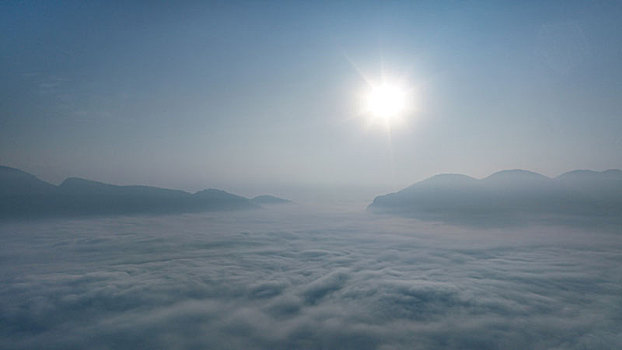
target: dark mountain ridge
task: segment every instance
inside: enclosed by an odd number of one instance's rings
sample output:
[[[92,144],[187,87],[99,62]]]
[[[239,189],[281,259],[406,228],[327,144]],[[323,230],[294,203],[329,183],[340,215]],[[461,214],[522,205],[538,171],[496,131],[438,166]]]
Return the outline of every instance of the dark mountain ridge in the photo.
[[[0,196],[15,195],[27,195],[25,194],[33,195],[54,193],[57,189],[56,186],[41,180],[33,175],[17,169],[4,166],[0,166]]]
[[[178,190],[167,189],[149,186],[139,185],[122,186],[109,184],[85,179],[81,178],[71,177],[63,181],[58,187],[59,192],[66,194],[85,195],[135,195],[158,196],[189,196],[190,194],[184,191]]]
[[[594,217],[616,219],[622,217],[622,170],[608,170],[601,172],[584,170],[572,171],[553,178],[529,171],[515,169],[500,171],[480,180],[459,174],[445,174],[437,175],[412,185],[400,191],[376,197],[369,208],[375,212],[389,213],[426,219],[457,221],[483,220],[505,220],[530,217],[550,217],[555,216]]]
[[[273,205],[284,204],[293,203],[289,200],[283,199],[275,196],[269,195],[261,195],[253,198],[250,200],[253,202],[260,205]]]
[[[125,186],[114,185],[75,177],[68,178],[57,186],[41,180],[33,175],[15,168],[0,166],[0,220],[23,219],[33,219],[53,217],[104,215],[158,214],[175,213],[251,209],[260,207],[256,201],[216,189],[207,189],[193,194],[185,191],[139,185]]]

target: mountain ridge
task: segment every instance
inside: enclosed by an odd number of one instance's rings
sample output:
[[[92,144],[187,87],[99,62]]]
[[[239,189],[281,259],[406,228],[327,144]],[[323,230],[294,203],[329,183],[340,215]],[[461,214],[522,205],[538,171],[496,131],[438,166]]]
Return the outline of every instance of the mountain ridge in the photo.
[[[257,204],[262,205],[275,205],[293,203],[289,200],[270,195],[260,195],[255,197],[251,198],[251,201]]]
[[[69,177],[57,186],[39,179],[34,175],[18,169],[0,165],[0,220],[49,218],[54,217],[107,215],[159,214],[210,211],[224,211],[260,208],[260,204],[248,198],[216,189],[206,189],[192,193],[180,190],[142,185],[117,185],[76,177]]]
[[[446,176],[439,174],[423,180],[396,192],[377,196],[367,208],[375,212],[398,214],[398,215],[451,221],[455,219],[466,220],[477,218],[483,220],[513,217],[538,216],[582,216],[615,218],[622,217],[622,170],[612,169],[599,172],[582,170],[571,171],[552,178],[530,171],[514,169],[496,172],[486,177],[478,179],[459,174],[453,174]],[[435,181],[441,178],[448,181]]]

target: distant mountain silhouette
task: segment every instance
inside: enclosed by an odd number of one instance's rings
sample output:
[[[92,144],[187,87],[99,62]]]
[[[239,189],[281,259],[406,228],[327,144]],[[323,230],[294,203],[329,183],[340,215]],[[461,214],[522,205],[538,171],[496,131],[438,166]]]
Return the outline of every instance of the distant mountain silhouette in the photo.
[[[58,187],[59,191],[65,194],[90,195],[128,195],[151,196],[188,196],[189,193],[179,190],[166,189],[155,187],[138,185],[126,186],[121,186],[103,183],[85,179],[73,177],[70,177],[63,181]]]
[[[290,200],[284,199],[277,197],[269,195],[261,195],[255,197],[251,199],[252,202],[261,205],[272,205],[283,204],[292,203]]]
[[[159,214],[209,211],[250,209],[260,207],[257,203],[247,198],[231,194],[221,190],[209,189],[192,194],[184,191],[147,186],[118,186],[74,177],[66,179],[58,186],[42,181],[33,175],[14,168],[0,166],[0,220],[21,219],[32,219],[52,217],[103,215]]]
[[[622,170],[609,170],[601,172],[583,170],[568,172],[556,178],[549,178],[543,175],[523,170],[504,170],[479,180],[464,175],[454,174],[437,175],[417,183],[398,192],[376,197],[368,209],[375,211],[434,220],[479,223],[509,222],[537,217],[541,218],[562,217],[583,217],[617,219],[622,218]]]
[[[33,195],[54,193],[56,190],[56,186],[39,179],[33,175],[17,169],[4,166],[0,166],[0,196],[13,195]]]
[[[229,193],[221,190],[213,189],[208,189],[196,193],[192,196],[194,201],[199,207],[211,210],[229,210],[253,208],[260,207],[247,198]]]
[[[559,182],[566,186],[570,187],[582,194],[588,196],[595,198],[613,200],[622,198],[622,170],[612,169],[601,172],[587,170],[577,170],[566,173],[558,177]]]

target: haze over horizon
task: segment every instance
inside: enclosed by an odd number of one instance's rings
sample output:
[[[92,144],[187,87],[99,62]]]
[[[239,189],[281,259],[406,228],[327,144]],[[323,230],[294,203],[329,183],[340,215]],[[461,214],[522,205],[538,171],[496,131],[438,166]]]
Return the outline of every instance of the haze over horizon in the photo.
[[[551,2],[537,3],[433,2],[289,3],[152,3],[66,2],[3,2],[0,7],[0,164],[25,170],[55,184],[72,175],[115,184],[142,184],[191,190],[213,187],[256,195],[280,187],[350,185],[388,190],[401,188],[438,173],[460,173],[479,178],[503,169],[527,169],[552,177],[570,170],[622,168],[622,109],[621,26],[622,6],[621,2]],[[415,108],[409,112],[403,125],[387,130],[366,124],[360,117],[358,94],[367,81],[380,79],[382,74],[406,80],[414,89]]]

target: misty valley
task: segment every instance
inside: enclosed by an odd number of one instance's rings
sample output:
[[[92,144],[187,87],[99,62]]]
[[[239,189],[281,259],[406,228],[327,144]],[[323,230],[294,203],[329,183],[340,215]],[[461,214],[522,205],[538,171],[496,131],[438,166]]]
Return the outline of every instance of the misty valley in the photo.
[[[377,197],[367,210],[366,203],[314,205],[265,196],[250,199],[210,189],[208,202],[192,202],[198,194],[139,186],[116,186],[72,178],[55,187],[19,170],[5,167],[2,173],[1,267],[3,282],[0,288],[0,347],[8,349],[68,349],[205,348],[228,349],[532,349],[611,349],[622,341],[620,314],[622,310],[622,246],[619,216],[620,171],[570,173],[557,180],[522,171],[502,172],[482,180],[456,175],[438,175],[397,193]],[[566,210],[565,215],[580,215],[559,205],[560,197],[582,213],[581,226],[572,221],[531,220],[524,214],[529,210],[550,213]],[[13,203],[29,203],[31,195],[41,203],[62,203],[63,211],[48,212],[51,208],[31,206],[26,214],[14,210]],[[61,196],[64,201],[42,202],[39,198]],[[501,211],[520,213],[509,220]],[[487,207],[493,199],[506,204]]]
[[[553,179],[533,172],[522,170],[503,170],[479,180],[465,175],[457,174],[440,174],[414,184],[398,192],[377,196],[367,208],[372,212],[390,214],[421,219],[479,226],[510,225],[521,225],[536,221],[546,221],[559,223],[612,224],[622,224],[622,171],[614,169],[604,171],[577,170],[565,173]],[[250,199],[215,189],[202,190],[193,194],[183,191],[141,185],[118,186],[80,178],[67,178],[60,185],[56,186],[18,169],[0,166],[0,220],[32,220],[59,217],[69,217],[142,214],[153,215],[211,211],[247,210],[282,204],[292,204],[289,200],[269,195],[261,195]]]

